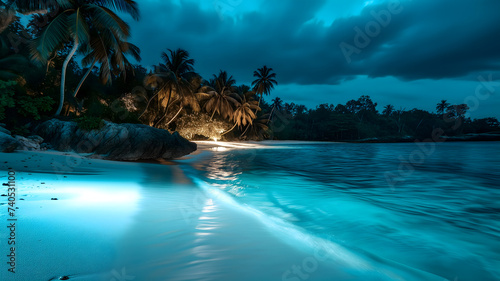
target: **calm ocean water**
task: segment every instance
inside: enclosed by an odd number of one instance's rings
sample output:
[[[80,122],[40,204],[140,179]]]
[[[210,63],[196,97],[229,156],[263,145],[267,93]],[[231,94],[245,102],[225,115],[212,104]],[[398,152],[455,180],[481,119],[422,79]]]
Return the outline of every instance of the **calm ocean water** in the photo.
[[[238,204],[253,208],[265,215],[294,226],[303,235],[320,238],[341,246],[355,253],[365,255],[366,260],[382,258],[452,280],[500,280],[500,142],[471,142],[470,143],[412,144],[381,144],[305,143],[271,144],[268,149],[233,149],[217,151],[193,164],[196,170],[195,177],[230,196]],[[310,280],[341,280],[319,275],[311,275]]]
[[[28,170],[18,169],[19,196],[27,199],[19,202],[18,257],[18,273],[13,277],[2,270],[0,280],[58,280],[59,276],[67,276],[72,280],[112,281],[127,280],[164,281],[168,280],[267,281],[421,280],[484,281],[500,280],[500,142],[445,143],[420,146],[413,144],[373,144],[264,142],[260,143],[223,143],[221,147],[201,144],[210,149],[166,165],[139,163],[82,162],[75,171],[62,178],[49,169]],[[22,152],[36,163],[41,156],[30,152]]]

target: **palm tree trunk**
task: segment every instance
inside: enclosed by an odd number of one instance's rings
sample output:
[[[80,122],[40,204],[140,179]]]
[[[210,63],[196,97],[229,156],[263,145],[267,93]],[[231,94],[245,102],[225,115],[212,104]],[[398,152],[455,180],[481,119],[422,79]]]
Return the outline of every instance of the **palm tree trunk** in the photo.
[[[273,113],[275,109],[275,107],[273,107],[269,117],[268,120],[267,124],[268,123],[269,123],[272,117]]]
[[[153,97],[150,98],[148,102],[145,109],[144,110],[138,118],[141,118],[147,110],[151,102],[159,93],[158,91]]]
[[[168,113],[168,109],[170,105],[170,101],[172,93],[172,91],[170,88],[169,95],[169,96],[167,100],[167,105],[166,105],[164,113],[162,117],[155,123],[154,127],[158,126],[159,123],[166,117]]]
[[[258,102],[257,108],[258,107],[260,107],[260,103],[262,98],[262,95],[260,95]],[[255,115],[257,116],[257,112],[258,110],[256,107],[255,111]]]
[[[81,87],[86,79],[93,69],[93,68],[96,63],[96,59],[95,58],[92,64],[88,70],[79,83],[73,95],[75,97],[76,97]]]
[[[234,129],[237,125],[237,123],[235,123],[233,127],[229,130],[221,134],[221,136],[222,136],[228,133]]]
[[[250,127],[252,125],[249,124],[245,130],[240,136],[240,138],[242,138]]]
[[[76,39],[74,45],[63,64],[62,72],[61,76],[60,97],[59,106],[55,114],[55,116],[61,115],[60,114],[63,107],[65,91],[65,82],[67,66],[68,66],[69,62],[75,53],[79,45],[78,41]]]
[[[166,125],[167,126],[174,120],[175,120],[178,115],[179,115],[183,108],[183,106],[180,106],[179,110],[176,114]]]
[[[215,114],[216,110],[214,108],[214,110],[209,121],[213,121],[212,120]]]

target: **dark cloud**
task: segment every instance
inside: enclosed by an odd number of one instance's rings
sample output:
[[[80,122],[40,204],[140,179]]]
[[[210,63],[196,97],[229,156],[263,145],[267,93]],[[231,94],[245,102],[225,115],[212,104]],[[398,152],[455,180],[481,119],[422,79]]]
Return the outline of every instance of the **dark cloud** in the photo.
[[[274,1],[261,4],[255,11],[243,12],[234,11],[235,15],[227,14],[222,15],[215,7],[201,7],[197,2],[183,1],[178,4],[167,1],[141,1],[142,21],[133,24],[133,41],[142,48],[145,65],[157,64],[161,52],[168,48],[186,48],[195,59],[198,71],[204,75],[215,73],[220,69],[226,69],[242,82],[250,81],[253,70],[265,64],[273,67],[279,75],[280,83],[317,84],[335,84],[358,75],[373,77],[392,76],[407,80],[430,78],[435,79],[466,76],[471,73],[498,69],[500,62],[500,1],[494,0],[463,1],[447,0],[420,0],[416,1],[402,1],[385,26],[379,25],[381,31],[376,30],[374,14],[382,14],[381,18],[385,21],[389,3],[395,1],[385,1],[366,6],[359,14],[335,19],[331,25],[325,26],[323,22],[314,18],[319,10],[325,15],[329,12],[320,10],[332,5],[325,5],[325,1]],[[356,28],[364,31],[367,26],[371,29],[370,43],[361,47],[355,44]],[[343,42],[358,49],[351,55],[349,64],[339,45]]]
[[[481,84],[477,76],[487,77],[493,73],[493,80],[500,80],[500,50],[500,0],[459,1],[453,0],[402,0],[388,23],[381,24],[379,33],[374,24],[378,13],[384,21],[390,0],[365,1],[361,0],[343,1],[311,0],[307,1],[219,0],[212,1],[196,0],[142,0],[140,4],[142,19],[138,23],[128,19],[132,27],[132,42],[141,47],[144,66],[151,66],[159,62],[161,53],[167,49],[182,48],[188,50],[195,61],[196,70],[207,79],[222,69],[232,74],[238,83],[251,83],[253,71],[264,64],[274,68],[280,84],[273,92],[272,97],[277,95],[286,101],[305,104],[310,107],[323,103],[343,103],[364,94],[369,95],[382,106],[389,103],[406,108],[418,107],[432,111],[439,100],[446,99],[453,103],[462,103],[475,94],[476,87]],[[495,86],[495,91],[488,100],[482,100],[472,117],[498,116],[500,87]],[[357,29],[364,30],[368,26],[373,33],[367,46],[358,47],[355,43]],[[359,49],[350,56],[351,62],[347,61],[340,47],[343,42]],[[225,4],[223,11],[216,4]]]

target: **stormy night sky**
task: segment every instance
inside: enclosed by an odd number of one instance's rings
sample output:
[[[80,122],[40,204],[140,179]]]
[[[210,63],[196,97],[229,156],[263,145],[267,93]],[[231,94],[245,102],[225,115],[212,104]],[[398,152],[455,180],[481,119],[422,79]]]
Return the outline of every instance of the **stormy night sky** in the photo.
[[[379,104],[378,109],[389,103],[405,109],[420,108],[434,112],[436,104],[443,98],[454,104],[467,103],[471,108],[469,117],[478,118],[493,116],[499,117],[500,94],[500,1],[496,0],[412,0],[393,1],[383,0],[345,0],[274,1],[252,0],[143,0],[138,2],[142,14],[139,23],[127,18],[132,27],[132,42],[142,48],[143,66],[150,67],[159,62],[162,50],[185,48],[195,60],[196,71],[206,78],[222,69],[232,74],[239,84],[250,84],[254,70],[263,65],[271,66],[278,75],[279,85],[266,100],[278,96],[286,102],[293,102],[312,107],[322,103],[343,103],[367,94]]]

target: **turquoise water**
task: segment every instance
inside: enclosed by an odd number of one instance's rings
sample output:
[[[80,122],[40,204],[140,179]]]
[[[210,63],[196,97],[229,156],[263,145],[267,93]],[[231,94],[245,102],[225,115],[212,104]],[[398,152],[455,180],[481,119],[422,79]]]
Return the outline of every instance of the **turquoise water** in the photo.
[[[385,259],[453,280],[500,280],[500,143],[496,142],[458,143],[426,144],[424,148],[413,144],[343,144],[339,143],[307,144],[289,144],[282,148],[234,150],[216,152],[197,164],[195,176],[213,187],[222,190],[238,203],[258,210],[267,216],[280,219],[296,227],[301,233],[330,241],[354,252],[367,255],[367,259]]]
[[[69,280],[108,281],[222,280],[275,281],[419,280],[486,281],[500,280],[500,142],[444,143],[420,147],[415,144],[372,144],[264,142],[254,143],[202,143],[206,150],[166,165],[82,160],[77,158],[52,158],[51,161],[76,166],[61,174],[46,166],[38,165],[46,155],[29,152],[10,154],[27,160],[15,168],[19,190],[19,207],[17,263],[17,275],[7,275],[5,266],[1,267],[0,280],[57,280],[61,276],[69,276]],[[7,233],[2,231],[0,238],[5,241]],[[7,199],[0,197],[3,209]],[[0,220],[5,221],[6,215],[2,211]],[[0,254],[8,252],[3,244]]]

